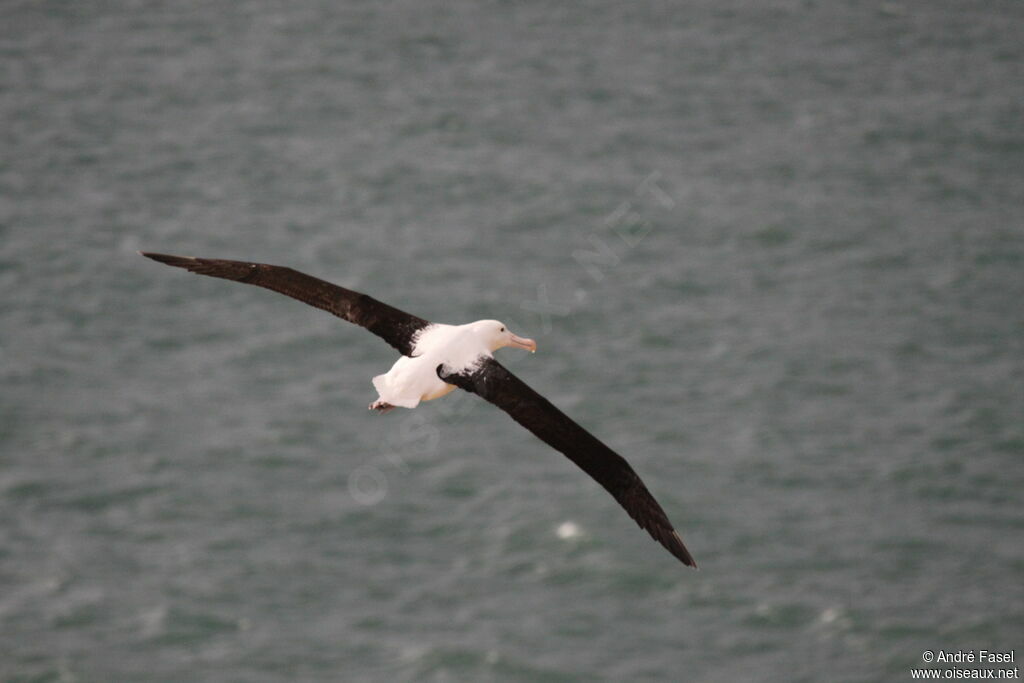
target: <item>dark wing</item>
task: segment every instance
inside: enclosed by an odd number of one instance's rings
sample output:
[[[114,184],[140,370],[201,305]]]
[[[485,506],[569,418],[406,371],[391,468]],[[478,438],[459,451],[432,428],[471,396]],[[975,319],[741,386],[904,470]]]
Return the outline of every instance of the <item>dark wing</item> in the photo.
[[[184,257],[145,252],[139,252],[144,256],[168,265],[183,268],[196,273],[259,286],[281,293],[331,313],[343,319],[361,326],[380,337],[405,355],[411,355],[415,336],[418,331],[429,325],[429,321],[406,313],[358,292],[352,291],[286,267],[229,260]]]
[[[492,358],[484,358],[477,367],[458,373],[447,372],[443,365],[436,370],[442,380],[478,395],[505,411],[516,421],[542,440],[565,455],[606,489],[641,527],[686,565],[696,567],[696,563],[664,512],[637,474],[625,460],[580,426]]]

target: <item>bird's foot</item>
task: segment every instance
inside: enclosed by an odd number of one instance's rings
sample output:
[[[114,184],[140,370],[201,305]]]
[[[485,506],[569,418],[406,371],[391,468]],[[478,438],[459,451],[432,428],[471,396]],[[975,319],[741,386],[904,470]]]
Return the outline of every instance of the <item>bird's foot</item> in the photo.
[[[389,412],[395,408],[395,406],[381,400],[378,400],[368,405],[368,409],[378,411],[381,415]]]

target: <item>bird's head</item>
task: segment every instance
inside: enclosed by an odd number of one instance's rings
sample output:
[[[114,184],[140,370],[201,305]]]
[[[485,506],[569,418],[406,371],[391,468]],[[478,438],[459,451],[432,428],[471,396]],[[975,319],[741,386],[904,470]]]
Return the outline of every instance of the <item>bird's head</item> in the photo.
[[[537,343],[532,339],[520,337],[511,332],[505,324],[496,320],[481,320],[473,324],[474,331],[483,338],[484,342],[492,352],[502,348],[510,346],[527,350],[531,352],[537,352]]]

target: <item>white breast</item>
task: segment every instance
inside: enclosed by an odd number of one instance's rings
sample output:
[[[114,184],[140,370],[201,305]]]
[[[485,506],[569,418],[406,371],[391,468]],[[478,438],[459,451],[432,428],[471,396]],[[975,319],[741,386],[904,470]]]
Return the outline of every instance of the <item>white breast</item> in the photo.
[[[382,400],[396,406],[414,408],[420,401],[434,399],[449,393],[455,387],[442,381],[437,375],[437,367],[443,364],[455,370],[465,369],[474,364],[483,355],[490,356],[491,352],[476,335],[470,333],[466,326],[435,324],[423,330],[416,340],[412,357],[400,357],[388,373],[374,377],[372,381]]]
[[[491,352],[479,336],[472,333],[468,324],[459,326],[435,324],[424,329],[417,338],[413,352],[414,357],[431,357],[438,364],[443,363],[453,370],[464,370],[476,362],[481,355],[491,356]]]

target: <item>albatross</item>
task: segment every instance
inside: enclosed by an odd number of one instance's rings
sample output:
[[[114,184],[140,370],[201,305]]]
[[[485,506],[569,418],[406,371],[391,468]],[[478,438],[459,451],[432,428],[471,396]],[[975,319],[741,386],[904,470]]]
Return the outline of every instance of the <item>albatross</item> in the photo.
[[[389,371],[371,379],[379,397],[368,408],[385,414],[397,407],[413,409],[421,402],[439,398],[458,388],[476,394],[510,415],[513,419],[550,446],[558,450],[606,489],[636,523],[684,564],[696,568],[696,563],[666,514],[629,463],[500,364],[492,355],[499,349],[510,346],[536,352],[536,341],[518,336],[499,320],[482,320],[462,325],[438,324],[404,312],[361,293],[347,289],[287,267],[230,260],[186,257],[139,251],[145,257],[198,274],[259,286],[291,297],[365,328],[382,339],[402,354]]]

